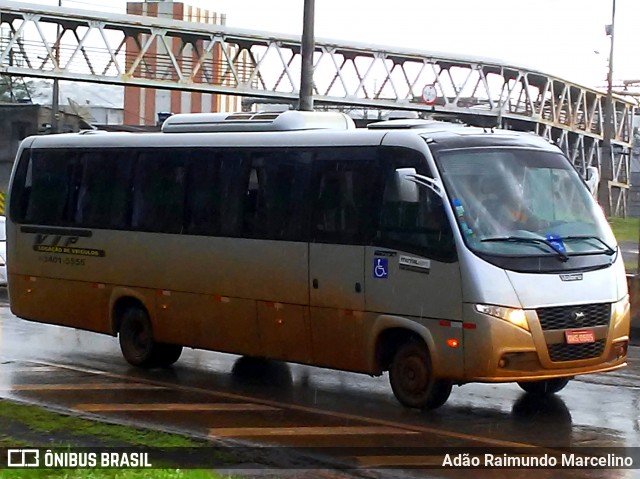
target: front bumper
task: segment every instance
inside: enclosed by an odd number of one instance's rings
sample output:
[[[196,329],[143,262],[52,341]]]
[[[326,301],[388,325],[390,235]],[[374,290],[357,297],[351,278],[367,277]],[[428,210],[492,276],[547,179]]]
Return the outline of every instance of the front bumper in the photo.
[[[467,304],[463,307],[466,320],[475,323],[475,329],[464,329],[465,382],[508,382],[526,380],[539,380],[610,371],[625,367],[629,335],[630,316],[628,310],[625,316],[615,323],[610,319],[609,324],[593,327],[596,342],[575,347],[566,345],[564,330],[543,330],[535,310],[525,310],[530,331],[525,330],[503,320],[477,312],[472,304]],[[569,353],[563,353],[562,349],[570,349]]]

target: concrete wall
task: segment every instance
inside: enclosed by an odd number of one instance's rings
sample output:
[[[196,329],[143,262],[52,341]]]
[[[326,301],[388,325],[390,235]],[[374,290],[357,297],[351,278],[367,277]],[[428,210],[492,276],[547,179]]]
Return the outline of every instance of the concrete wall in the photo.
[[[635,218],[640,218],[640,171],[632,171],[630,174],[630,180],[631,186],[628,193],[627,205],[628,209],[628,216]]]
[[[8,163],[13,163],[18,146],[21,140],[26,137],[38,133],[38,114],[40,107],[39,105],[7,104],[0,104],[0,164]]]
[[[124,117],[124,109],[121,108],[86,105],[86,109],[87,109],[91,119],[91,123],[94,125],[122,125]]]
[[[19,144],[26,137],[46,132],[51,120],[51,112],[50,108],[32,104],[0,104],[0,193],[7,190],[11,172]],[[78,132],[83,122],[78,116],[64,113],[60,113],[59,126],[60,132]]]
[[[640,331],[640,276],[636,276],[628,275],[627,277],[628,281],[630,297],[631,309],[631,326],[632,328]]]

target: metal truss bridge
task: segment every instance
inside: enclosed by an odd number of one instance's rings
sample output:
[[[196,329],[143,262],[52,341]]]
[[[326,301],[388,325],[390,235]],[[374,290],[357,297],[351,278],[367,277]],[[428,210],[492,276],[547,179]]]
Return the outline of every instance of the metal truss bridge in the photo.
[[[603,139],[606,94],[542,72],[489,59],[316,40],[314,79],[315,103],[346,108],[399,109],[460,118],[471,123],[535,132],[556,142],[569,156],[578,170],[584,173],[589,166],[611,165],[611,171],[600,172],[609,179],[609,210],[615,215],[626,215],[634,102],[615,96],[612,104],[614,131],[612,162],[602,161],[600,145]],[[299,37],[161,18],[115,14],[3,1],[0,7],[0,75],[49,78],[141,87],[236,95],[290,102],[297,100],[301,65]],[[428,105],[422,100],[425,87],[431,95]]]

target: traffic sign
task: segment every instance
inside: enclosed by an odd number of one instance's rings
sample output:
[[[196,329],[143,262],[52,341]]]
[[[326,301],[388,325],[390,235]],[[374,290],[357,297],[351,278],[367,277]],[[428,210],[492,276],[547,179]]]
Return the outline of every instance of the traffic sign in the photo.
[[[437,99],[437,91],[434,85],[426,85],[423,90],[422,95],[422,99],[424,103],[428,105],[434,105]]]

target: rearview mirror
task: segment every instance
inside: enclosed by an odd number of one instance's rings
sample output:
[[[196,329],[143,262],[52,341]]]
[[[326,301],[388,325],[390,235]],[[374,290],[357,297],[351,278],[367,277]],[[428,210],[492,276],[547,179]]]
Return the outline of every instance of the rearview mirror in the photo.
[[[396,202],[417,203],[419,200],[419,194],[418,185],[409,179],[417,174],[415,168],[399,168],[395,170],[394,181],[387,189],[385,193],[385,201],[390,202]]]
[[[590,192],[593,197],[594,195],[595,197],[600,178],[599,170],[595,166],[590,166],[586,168],[585,177],[585,181]]]

